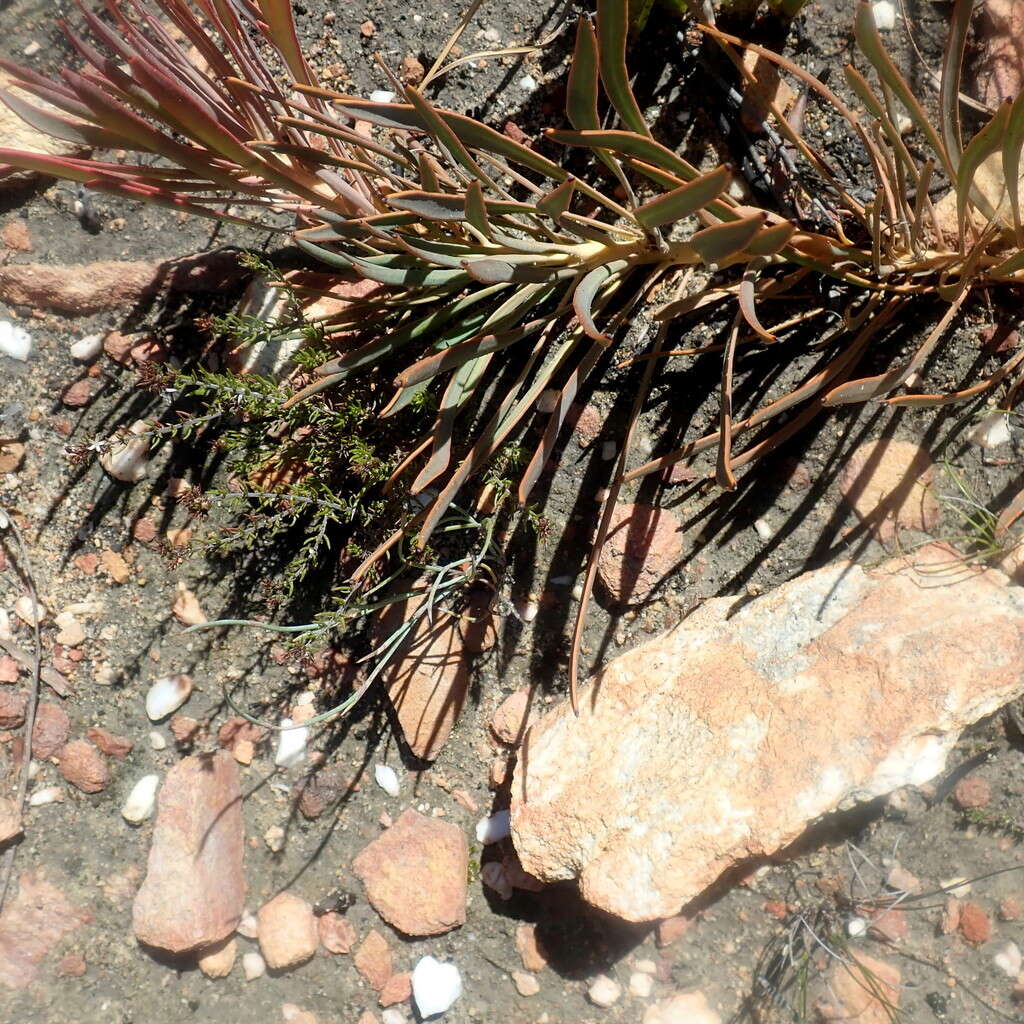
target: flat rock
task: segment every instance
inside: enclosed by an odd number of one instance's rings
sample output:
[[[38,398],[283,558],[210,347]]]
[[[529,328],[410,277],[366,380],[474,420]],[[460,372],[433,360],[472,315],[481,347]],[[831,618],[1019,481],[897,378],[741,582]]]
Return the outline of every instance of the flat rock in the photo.
[[[682,554],[681,524],[671,512],[648,505],[620,503],[614,509],[606,538],[598,557],[598,575],[609,596],[616,605],[624,605],[641,602],[648,598],[654,589],[676,566]]]
[[[234,932],[244,911],[245,884],[243,873],[243,827],[238,766],[228,753],[219,753],[186,757],[170,770],[160,790],[146,877],[134,901],[133,922],[135,934],[140,943],[176,953],[214,946]]]
[[[567,703],[549,712],[527,733],[512,783],[511,829],[524,869],[546,882],[577,878],[587,902],[634,922],[672,916],[734,865],[779,852],[819,816],[936,776],[962,729],[1014,699],[1024,688],[1024,596],[997,571],[944,573],[955,553],[936,544],[918,551],[919,568],[895,561],[872,572],[849,563],[811,571],[752,601],[711,599],[671,631],[614,660],[583,690],[577,719]]]
[[[855,950],[849,963],[835,960],[828,975],[827,996],[816,1002],[814,1008],[820,1021],[855,1021],[859,1024],[890,1024],[897,1016],[900,1000],[901,972],[895,966]]]
[[[375,930],[371,930],[367,935],[354,954],[353,961],[356,968],[370,987],[379,992],[393,975],[393,960],[391,950],[383,936]]]
[[[460,926],[466,921],[468,846],[465,835],[458,826],[425,816],[409,808],[395,821],[394,825],[366,847],[353,861],[352,868],[365,887],[368,900],[384,920],[403,933],[414,936],[438,935]]]
[[[721,1024],[721,1017],[711,1009],[703,993],[697,992],[679,993],[651,1005],[645,1012],[642,1024]]]
[[[934,477],[933,461],[927,451],[913,443],[883,438],[867,442],[856,449],[843,469],[839,483],[844,498],[853,508],[860,519],[883,541],[893,540],[899,527],[929,533],[938,523],[940,509],[938,501],[931,488]]]
[[[430,624],[423,616],[413,629],[412,634],[383,674],[384,682],[407,743],[415,755],[426,760],[434,760],[450,734],[466,700],[469,684],[469,648],[477,645],[480,625],[469,623],[464,626],[458,619],[438,613]],[[421,599],[417,597],[390,607],[378,625],[377,634],[382,641],[406,617],[412,614]]]
[[[61,891],[48,881],[41,870],[22,874],[16,895],[10,895],[0,919],[0,984],[12,989],[25,988],[35,980],[40,966],[50,951],[64,937],[89,919],[89,915],[71,904]]]
[[[258,938],[261,952],[269,969],[287,969],[298,965],[312,958],[319,944],[318,928],[311,905],[305,900],[291,892],[282,892],[258,910]]]

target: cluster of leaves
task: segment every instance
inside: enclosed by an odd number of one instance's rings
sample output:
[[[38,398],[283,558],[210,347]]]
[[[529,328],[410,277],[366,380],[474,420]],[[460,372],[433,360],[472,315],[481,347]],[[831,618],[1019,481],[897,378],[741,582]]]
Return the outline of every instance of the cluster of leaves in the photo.
[[[1016,378],[1024,353],[1017,354],[987,379],[951,394],[897,393],[926,363],[972,293],[1024,280],[1024,239],[1018,186],[1024,127],[1024,97],[999,107],[965,146],[959,118],[960,74],[972,5],[956,0],[942,72],[938,128],[882,46],[868,2],[858,4],[854,33],[867,68],[846,67],[846,84],[860,102],[855,111],[821,81],[780,55],[703,24],[697,26],[749,82],[745,48],[789,74],[840,121],[862,150],[870,177],[854,185],[770,102],[767,117],[805,191],[807,215],[756,208],[733,197],[729,166],[699,169],[654,136],[630,83],[625,56],[630,14],[626,0],[598,0],[596,17],[579,20],[567,87],[567,128],[547,130],[548,139],[584,165],[580,174],[469,117],[439,108],[425,94],[430,81],[445,70],[439,61],[420,88],[393,82],[405,102],[378,103],[320,88],[300,49],[288,0],[194,0],[158,0],[156,7],[183,35],[178,43],[145,0],[105,0],[112,23],[82,10],[95,44],[69,32],[84,69],[64,68],[60,82],[3,62],[20,90],[57,108],[57,114],[8,90],[0,98],[38,129],[89,146],[141,154],[136,161],[59,158],[0,149],[0,161],[85,183],[90,188],[290,235],[302,250],[346,280],[358,275],[381,288],[315,325],[308,353],[331,353],[280,407],[320,409],[330,418],[369,380],[380,386],[393,374],[394,394],[376,413],[384,420],[435,405],[433,421],[386,478],[424,503],[412,519],[403,517],[351,577],[356,584],[413,535],[424,552],[470,481],[480,479],[509,442],[524,451],[514,496],[524,506],[566,429],[572,404],[661,286],[686,292],[658,308],[633,416],[639,415],[656,366],[668,356],[722,354],[720,413],[717,429],[627,471],[628,433],[595,539],[601,545],[619,489],[626,482],[714,451],[718,484],[733,488],[737,472],[799,431],[827,407],[870,400],[917,407],[970,399]],[[832,282],[845,307],[813,343],[818,362],[797,387],[767,403],[740,409],[733,389],[734,365],[750,350],[774,348],[786,362],[798,355],[785,342],[794,320],[771,321],[764,312],[800,295],[816,278]],[[911,357],[874,376],[856,375],[865,356],[918,299],[942,301],[946,310]],[[725,308],[732,320],[723,342],[693,350],[668,347],[669,331],[699,312]],[[942,179],[956,191],[956,227],[944,228],[930,197]],[[589,566],[570,673],[574,685],[580,633],[597,560]],[[328,471],[332,451],[308,443],[308,457]],[[384,459],[366,473],[368,486],[382,483]],[[913,147],[904,139],[903,116],[917,135]],[[195,46],[208,69],[197,68],[186,46]],[[797,319],[803,323],[827,310],[814,307]],[[347,344],[355,325],[365,342]]]

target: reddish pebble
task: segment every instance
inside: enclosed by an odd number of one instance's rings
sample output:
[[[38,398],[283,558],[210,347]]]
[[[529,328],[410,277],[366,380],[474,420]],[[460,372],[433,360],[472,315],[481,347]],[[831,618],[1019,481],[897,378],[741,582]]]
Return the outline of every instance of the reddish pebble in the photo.
[[[0,231],[0,239],[5,247],[15,251],[32,252],[32,244],[29,229],[25,220],[19,218],[6,223]]]
[[[963,810],[979,808],[989,805],[991,798],[991,787],[986,779],[976,776],[968,776],[958,782],[953,791],[953,800],[957,807]]]
[[[674,943],[688,931],[693,920],[685,915],[676,915],[659,921],[656,930],[656,943],[658,947],[665,947]]]
[[[596,440],[601,433],[604,425],[605,418],[596,407],[588,405],[580,412],[576,421],[575,428],[578,443],[581,448],[587,448]]]
[[[54,756],[66,743],[70,729],[70,719],[61,706],[48,702],[41,702],[37,708],[32,737],[32,756],[38,759],[44,759]]]
[[[66,781],[86,793],[99,793],[109,785],[109,770],[106,762],[98,749],[86,740],[75,740],[65,744],[60,753],[61,771]]]
[[[20,675],[20,670],[17,661],[12,657],[5,655],[0,656],[0,682],[5,684],[17,682]]]
[[[133,343],[132,339],[117,331],[111,331],[103,338],[103,350],[109,358],[122,365],[128,365],[131,360],[130,354]]]
[[[94,396],[95,388],[95,382],[87,378],[82,378],[70,384],[61,394],[61,403],[68,408],[80,408],[89,404]]]
[[[317,921],[319,940],[324,949],[333,954],[348,954],[356,943],[357,937],[356,929],[340,913],[330,912],[320,916]]]
[[[392,975],[392,953],[386,941],[376,930],[371,930],[355,953],[353,960],[355,967],[371,988],[381,991]]]
[[[515,142],[521,145],[529,145],[530,138],[514,121],[508,120],[503,127],[503,133]]]
[[[379,1003],[380,1007],[386,1007],[407,1001],[412,994],[411,983],[411,974],[402,972],[391,976],[380,990],[379,997]]]
[[[992,924],[988,915],[982,907],[972,902],[964,902],[960,909],[959,930],[964,939],[971,944],[979,945],[989,940],[992,934]]]
[[[155,540],[158,532],[156,524],[151,520],[147,518],[142,518],[135,523],[132,530],[133,539],[141,543],[149,543]]]
[[[954,897],[948,896],[945,902],[940,920],[939,927],[941,934],[948,935],[952,934],[958,930],[960,924],[961,912],[961,904],[959,900]]]
[[[78,555],[73,560],[73,564],[86,575],[90,576],[94,574],[99,564],[99,556],[93,553]]]
[[[194,740],[201,727],[201,723],[193,718],[181,715],[175,715],[170,719],[169,728],[178,744],[189,744]]]
[[[540,944],[536,931],[536,925],[523,923],[516,927],[515,941],[523,966],[526,970],[536,972],[543,970],[547,964],[547,958]]]
[[[876,940],[891,943],[895,943],[907,936],[908,926],[905,912],[898,909],[891,909],[882,911],[873,916],[869,924],[869,935]]]
[[[95,726],[88,729],[86,735],[104,754],[123,761],[132,750],[134,745],[132,741],[124,737],[116,735],[101,727]]]
[[[8,730],[18,728],[24,724],[28,700],[28,694],[21,692],[7,692],[0,692],[0,729]]]
[[[86,961],[81,955],[75,954],[67,954],[60,961],[57,968],[57,973],[59,977],[66,978],[76,978],[81,977],[86,973],[87,967]]]
[[[1000,901],[998,908],[998,915],[1000,920],[1008,922],[1017,921],[1021,920],[1022,914],[1022,910],[1020,902],[1015,897],[1006,897]]]

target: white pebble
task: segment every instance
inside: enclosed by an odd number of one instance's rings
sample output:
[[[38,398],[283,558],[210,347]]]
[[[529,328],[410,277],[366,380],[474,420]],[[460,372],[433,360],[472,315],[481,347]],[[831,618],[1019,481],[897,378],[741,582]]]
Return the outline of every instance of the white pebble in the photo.
[[[377,103],[391,103],[395,98],[395,93],[387,90],[373,90],[370,95],[370,101]]]
[[[653,991],[654,981],[650,974],[638,971],[631,974],[629,982],[629,991],[631,995],[637,998],[645,999],[650,997]]]
[[[35,791],[29,796],[28,801],[29,806],[35,807],[40,806],[54,802],[59,802],[63,801],[64,797],[63,791],[57,786],[50,786]]]
[[[266,965],[264,960],[260,953],[252,951],[244,954],[242,958],[242,965],[246,981],[252,981],[264,975],[266,971]]]
[[[148,774],[139,779],[131,791],[121,810],[121,814],[127,821],[133,824],[138,824],[150,817],[155,807],[156,795],[160,781],[160,776],[156,774]]]
[[[879,31],[890,31],[895,27],[896,15],[895,5],[889,0],[876,0],[872,6],[873,13],[875,24]]]
[[[462,981],[457,967],[451,963],[442,963],[429,955],[421,958],[413,970],[412,979],[413,998],[421,1017],[426,1018],[445,1013],[462,994]]]
[[[588,988],[587,995],[590,1002],[599,1007],[606,1008],[612,1006],[621,998],[622,992],[621,986],[611,978],[603,974],[597,976]]]
[[[514,603],[514,609],[518,617],[525,623],[529,623],[535,620],[539,611],[539,605],[537,601],[529,598],[519,598]]]
[[[1010,941],[997,952],[993,958],[995,966],[1011,978],[1016,979],[1021,972],[1023,958],[1020,950],[1015,942]]]
[[[146,696],[145,705],[148,717],[153,721],[158,721],[165,718],[180,707],[188,700],[193,688],[191,678],[182,674],[171,677],[165,677],[158,680],[151,686]]]
[[[847,924],[847,931],[849,936],[853,938],[861,937],[867,933],[867,922],[863,917],[855,916],[850,918]]]
[[[287,768],[300,764],[305,758],[309,729],[304,726],[295,726],[291,718],[286,718],[281,721],[282,731],[279,732],[278,746],[274,762],[277,767]]]
[[[537,88],[537,80],[531,75],[527,74],[520,78],[518,82],[519,87],[525,91],[530,92]]]
[[[103,339],[101,334],[90,334],[72,342],[69,348],[70,355],[73,359],[83,362],[93,362],[102,351]]]
[[[102,467],[110,476],[122,482],[134,483],[145,477],[148,469],[149,443],[145,436],[134,436],[121,443],[117,443],[101,455],[99,460]],[[136,421],[130,429],[132,434],[139,435],[147,429],[146,425],[140,421]]]
[[[249,910],[245,910],[242,915],[235,932],[243,937],[252,940],[256,940],[258,933],[258,921],[255,915]]]
[[[477,824],[475,832],[477,841],[485,845],[496,843],[510,835],[510,811],[502,810],[486,818],[481,819]]]
[[[501,35],[499,30],[494,27],[488,27],[483,32],[483,37],[487,42],[494,43],[499,43],[501,40]]]
[[[25,329],[6,320],[0,320],[0,353],[19,361],[27,361],[32,345],[31,337]]]
[[[155,750],[164,750],[167,746],[167,740],[162,734],[154,730],[149,733],[149,738],[150,746]]]
[[[23,595],[16,600],[13,607],[15,614],[28,625],[34,625],[43,621],[46,617],[46,610],[39,601],[34,601],[30,595]]]
[[[940,886],[945,892],[945,894],[958,898],[962,898],[971,892],[971,883],[965,878],[961,876],[956,876],[940,882]]]
[[[656,975],[657,973],[658,967],[656,962],[650,959],[642,959],[637,961],[635,965],[636,971],[650,975]]]
[[[514,890],[509,880],[503,864],[499,861],[491,861],[481,867],[480,874],[481,881],[489,888],[496,892],[500,898],[507,901],[512,897]]]
[[[758,536],[763,541],[767,541],[771,539],[773,531],[767,521],[762,518],[757,518],[753,524],[754,529]]]
[[[1011,438],[1008,415],[1004,411],[994,410],[984,416],[972,429],[967,436],[970,442],[984,449],[993,448],[1009,442]]]
[[[400,793],[400,782],[396,772],[390,766],[383,764],[379,764],[375,766],[374,775],[375,780],[378,786],[390,796],[394,797],[398,797]]]

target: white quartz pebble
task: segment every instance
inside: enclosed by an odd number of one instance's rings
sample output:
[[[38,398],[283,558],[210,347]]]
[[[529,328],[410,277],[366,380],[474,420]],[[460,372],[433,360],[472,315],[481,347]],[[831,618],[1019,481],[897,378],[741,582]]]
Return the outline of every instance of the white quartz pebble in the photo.
[[[282,729],[279,733],[278,745],[274,762],[276,766],[284,768],[292,767],[302,762],[305,758],[309,729],[304,726],[295,726],[291,718],[285,718],[280,722]]]
[[[138,780],[132,789],[121,810],[122,815],[129,823],[138,824],[150,817],[155,807],[156,795],[160,781],[160,776],[156,774],[148,774]]]
[[[396,772],[392,767],[382,764],[375,765],[374,776],[377,785],[389,795],[393,797],[398,797],[400,793],[400,782]]]
[[[510,836],[510,814],[509,810],[503,810],[479,821],[475,831],[477,841],[485,845],[492,844]]]
[[[145,704],[147,715],[153,721],[158,721],[168,716],[188,700],[193,688],[191,679],[184,674],[171,677],[165,677],[158,680],[151,686],[147,694]]]
[[[424,956],[419,961],[413,971],[412,980],[413,997],[421,1018],[428,1018],[445,1013],[462,994],[462,983],[458,969],[453,963],[441,963],[431,956]]]

